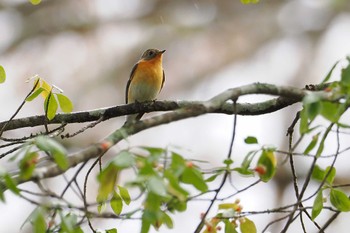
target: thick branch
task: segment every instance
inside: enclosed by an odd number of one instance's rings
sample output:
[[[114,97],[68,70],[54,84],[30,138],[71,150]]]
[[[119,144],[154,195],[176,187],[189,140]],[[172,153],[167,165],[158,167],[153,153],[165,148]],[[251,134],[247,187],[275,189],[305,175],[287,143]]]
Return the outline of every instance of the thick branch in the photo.
[[[161,111],[170,111],[182,108],[195,108],[204,104],[207,101],[154,101],[156,102],[139,103],[103,108],[88,111],[76,112],[64,114],[57,114],[53,120],[47,122],[47,124],[60,124],[83,123],[95,121],[101,119],[106,120],[117,117],[135,113]],[[265,94],[279,95],[281,96],[273,99],[257,103],[237,103],[236,110],[238,115],[259,115],[273,112],[281,109],[300,101],[304,94],[300,89],[288,87],[290,93],[286,92],[278,94],[275,90],[271,90],[271,86],[264,86],[264,84],[253,84],[261,87],[257,90],[255,94]],[[39,115],[11,120],[6,126],[5,131],[29,127],[43,126],[46,120],[44,115]],[[232,105],[228,103],[224,103],[213,112],[218,113],[233,114],[234,112]],[[8,121],[0,122],[0,128],[2,128]],[[253,94],[255,93],[242,93],[242,95],[247,94]],[[234,90],[236,91],[241,88],[235,88]]]
[[[171,108],[166,103],[171,103],[172,108],[177,110],[170,112],[128,125],[125,125],[108,136],[100,142],[92,145],[81,151],[68,156],[69,168],[73,167],[80,163],[84,162],[97,157],[105,152],[120,141],[129,136],[150,128],[160,125],[176,121],[209,113],[232,113],[233,109],[228,101],[232,100],[236,100],[241,96],[251,94],[266,94],[280,96],[280,98],[260,103],[267,106],[258,108],[256,104],[249,104],[256,107],[255,112],[266,113],[267,109],[276,110],[284,106],[300,101],[309,92],[307,91],[292,87],[280,87],[268,84],[255,83],[253,84],[227,90],[207,101],[199,102],[183,102],[177,103],[173,102],[161,102],[142,104],[128,105],[85,113],[75,113],[75,116],[82,114],[86,114],[98,118],[97,113],[104,114],[108,111],[112,111],[112,109],[121,113],[126,114],[127,110],[131,111],[127,113],[134,113],[146,110],[154,109],[161,106],[163,111],[166,107]],[[53,162],[47,160],[46,164],[39,165],[30,180],[33,180],[57,176],[65,172],[59,169],[57,165]],[[325,92],[318,92],[321,99],[329,100],[331,95]],[[18,183],[23,183],[29,180],[21,180],[18,175],[14,177]],[[242,108],[239,109],[237,104],[237,111],[248,113],[248,108]],[[58,119],[65,114],[62,114],[56,118]],[[249,105],[245,103],[245,107]]]

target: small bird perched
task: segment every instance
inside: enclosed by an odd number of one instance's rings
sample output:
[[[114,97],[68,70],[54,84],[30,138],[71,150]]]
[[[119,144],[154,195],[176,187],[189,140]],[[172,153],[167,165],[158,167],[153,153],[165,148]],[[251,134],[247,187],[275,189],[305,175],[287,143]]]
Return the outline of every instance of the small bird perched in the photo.
[[[140,59],[133,67],[126,88],[126,104],[138,102],[144,102],[151,101],[155,100],[164,85],[165,77],[164,71],[162,65],[162,55],[166,50],[151,49],[147,49],[142,55]],[[128,115],[126,123],[129,123],[133,121],[138,120],[142,117],[143,113],[138,114]]]

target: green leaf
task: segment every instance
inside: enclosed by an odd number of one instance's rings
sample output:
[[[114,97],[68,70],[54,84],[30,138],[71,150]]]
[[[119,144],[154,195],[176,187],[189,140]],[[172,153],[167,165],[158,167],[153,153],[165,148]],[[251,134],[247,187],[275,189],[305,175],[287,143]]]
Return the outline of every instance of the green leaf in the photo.
[[[173,199],[167,204],[169,211],[177,210],[176,211],[182,212],[186,211],[187,207],[187,202],[185,201],[181,201],[178,199]]]
[[[163,213],[162,219],[164,223],[165,223],[167,227],[171,229],[172,227],[173,229],[173,222],[169,215],[164,212]]]
[[[349,65],[348,63],[347,67],[343,68],[341,71],[341,84],[345,86],[350,86],[350,64],[349,58],[347,58],[349,62]]]
[[[4,183],[0,182],[0,202],[1,200],[4,204],[5,202],[4,192],[6,191],[6,187]],[[0,178],[2,178],[2,175],[0,175]]]
[[[233,160],[231,159],[225,159],[223,162],[224,164],[228,166],[232,164],[233,164]]]
[[[198,170],[193,167],[186,167],[181,177],[181,181],[188,184],[192,184],[196,189],[202,192],[204,192],[208,190],[208,187],[204,180],[203,176],[202,175]]]
[[[307,118],[313,121],[317,115],[321,112],[322,106],[321,102],[321,98],[317,93],[311,92],[303,98],[303,102],[304,110],[305,110],[304,114],[306,114]]]
[[[336,174],[336,170],[335,167],[331,167],[329,165],[326,169],[324,174],[326,175],[328,174],[327,178],[326,180],[328,184],[332,185]],[[329,173],[330,168],[331,170]]]
[[[223,232],[228,233],[238,233],[235,228],[236,227],[234,223],[233,223],[227,219],[225,219],[224,221],[225,227],[225,231]]]
[[[318,158],[322,153],[324,148],[324,144],[325,138],[322,138],[322,139],[316,152],[316,157]]]
[[[117,233],[117,229],[115,228],[111,229],[107,229],[106,232],[107,233]]]
[[[337,189],[331,189],[330,194],[330,201],[333,206],[338,210],[343,212],[347,212],[350,211],[350,201],[347,195],[343,192]]]
[[[313,121],[315,119],[318,114],[320,114],[321,110],[322,110],[322,106],[321,102],[313,102],[315,103],[311,103],[307,105],[306,106],[307,113],[308,115],[308,119],[309,117],[310,121]]]
[[[111,207],[113,211],[116,215],[120,215],[120,214],[122,211],[123,205],[122,200],[120,196],[120,195],[115,192],[114,193],[110,203]]]
[[[161,178],[154,176],[152,176],[147,183],[147,187],[149,191],[157,195],[165,197],[167,196],[166,186],[165,185]]]
[[[145,210],[142,216],[142,220],[141,233],[148,233],[150,229],[151,223],[150,218],[149,220],[151,213],[149,211]]]
[[[257,231],[256,227],[253,221],[252,221],[245,217],[245,220],[240,225],[240,229],[242,233],[256,233]]]
[[[15,180],[8,174],[4,174],[3,178],[4,178],[5,183],[6,187],[10,190],[15,194],[18,195],[20,194],[20,190],[17,188],[17,184]]]
[[[206,179],[205,178],[205,182],[211,182],[215,180],[220,174],[221,173],[216,173],[218,174],[215,174],[211,176]]]
[[[66,155],[65,150],[63,153],[63,151],[59,149],[57,150],[53,150],[52,153],[54,160],[58,166],[61,170],[66,170],[69,166],[69,165]],[[57,143],[57,145],[61,145],[59,144]]]
[[[111,229],[107,229],[106,232],[107,233],[117,233],[117,229],[115,228]]]
[[[43,212],[41,209],[42,208],[37,208],[33,216],[32,223],[33,229],[33,233],[45,233],[46,231],[46,224]]]
[[[172,153],[172,158],[170,167],[174,175],[174,176],[178,177],[182,176],[181,175],[184,171],[186,167],[186,162],[184,158],[180,155],[176,153]]]
[[[247,136],[249,137],[245,138],[245,140],[244,140],[246,144],[258,144],[258,142],[257,138],[252,136]]]
[[[261,166],[265,168],[265,173],[263,174],[259,174],[260,178],[263,182],[268,182],[274,175],[276,171],[276,166],[277,164],[275,155],[273,151],[271,150],[263,150],[261,155],[258,161],[257,166]]]
[[[314,220],[320,213],[323,208],[323,197],[322,190],[320,190],[317,194],[313,204],[312,213],[312,220]]]
[[[339,62],[338,60],[332,67],[330,71],[328,73],[324,79],[321,83],[325,83],[329,80],[331,76],[333,71]]]
[[[234,211],[237,207],[237,204],[235,203],[222,203],[218,205],[218,209],[221,210],[233,209]]]
[[[24,100],[28,101],[32,101],[33,100],[38,96],[44,91],[46,91],[44,88],[40,87],[37,89],[30,95]]]
[[[118,168],[113,164],[115,163],[110,163],[107,167],[103,169],[97,177],[100,184],[99,186],[97,198],[97,202],[102,202],[107,200],[109,195],[114,191],[116,180],[118,173]]]
[[[41,3],[41,0],[28,0],[30,1],[32,5],[37,5]]]
[[[162,224],[162,216],[163,210],[162,212],[161,207],[163,203],[164,198],[152,192],[149,192],[147,196],[146,200],[144,203],[144,209],[142,217],[142,231],[146,230],[148,228],[149,231],[149,223],[158,229]]]
[[[232,169],[238,172],[243,175],[252,175],[253,173],[250,168],[251,163],[258,151],[250,151],[245,157],[241,165],[241,167],[236,168]]]
[[[41,150],[48,152],[50,152],[60,169],[65,170],[69,167],[69,165],[67,157],[67,152],[65,148],[60,144],[54,140],[46,136],[40,136],[36,137],[35,142],[36,146]]]
[[[102,213],[106,208],[106,203],[104,202],[100,202],[97,206],[98,213]]]
[[[0,83],[4,83],[6,79],[6,73],[3,67],[3,66],[0,65]]]
[[[74,215],[68,214],[64,216],[63,216],[62,212],[60,212],[61,222],[60,226],[61,226],[63,232],[71,233],[72,232],[74,228],[74,224],[76,223],[76,216]]]
[[[315,165],[312,171],[312,178],[318,181],[323,181],[325,175],[325,171],[322,169],[317,165]]]
[[[342,106],[338,103],[335,103],[324,101],[320,104],[322,105],[320,114],[326,119],[332,122],[336,122],[338,121],[340,116],[339,111],[341,107]]]
[[[318,141],[319,137],[319,134],[321,133],[316,133],[318,134],[314,135],[311,141],[303,153],[304,154],[306,155],[309,154],[309,153],[316,145]]]
[[[40,150],[48,152],[52,152],[51,151],[50,141],[53,140],[46,136],[38,136],[37,138],[36,136],[34,143]]]
[[[119,192],[122,199],[125,203],[125,204],[129,205],[131,201],[131,199],[129,193],[127,189],[123,187],[118,185]]]
[[[36,165],[38,157],[39,156],[37,152],[29,152],[24,155],[24,157],[20,160],[19,164],[20,172],[20,177],[25,180],[29,179],[31,177]]]
[[[163,203],[164,197],[161,196],[153,192],[149,192],[147,196],[146,200],[144,203],[144,211],[150,211],[148,212],[150,213],[146,214],[152,224],[158,220],[159,218],[158,212],[161,211],[161,207]]]
[[[242,4],[255,4],[259,3],[259,0],[240,0]]]
[[[61,225],[60,223],[61,229],[60,233],[61,232],[68,233],[84,233],[81,228],[77,225],[77,217],[75,214],[69,213],[63,217],[62,212],[60,212],[61,220]]]
[[[135,163],[134,155],[128,151],[126,151],[124,150],[117,154],[113,160],[114,165],[121,169],[128,168],[134,165]]]
[[[58,93],[54,94],[56,95],[58,102],[62,111],[66,113],[68,113],[72,112],[73,108],[73,104],[69,98],[62,94]]]
[[[169,193],[174,196],[180,201],[186,201],[187,198],[189,194],[187,191],[180,186],[179,178],[175,176],[171,170],[169,169],[167,169],[164,173],[165,178],[167,178],[169,183],[167,189],[168,193]]]
[[[300,113],[300,124],[299,128],[300,134],[304,134],[308,132],[309,130],[309,124],[307,112],[305,108],[305,106],[302,111]]]
[[[249,176],[253,175],[255,173],[250,169],[243,168],[241,167],[236,167],[238,168],[234,168],[233,170],[238,172],[238,173],[242,175]]]
[[[165,152],[166,154],[166,150],[162,148],[156,147],[144,147],[146,146],[142,147],[141,148],[149,152],[151,157],[152,156],[158,157],[164,154]]]
[[[350,127],[350,125],[345,124],[343,123],[337,122],[337,126],[341,127],[339,128],[344,128],[349,129]]]
[[[57,111],[58,105],[56,100],[51,91],[50,94],[45,98],[44,105],[45,115],[47,116],[48,120],[52,120],[55,116]]]

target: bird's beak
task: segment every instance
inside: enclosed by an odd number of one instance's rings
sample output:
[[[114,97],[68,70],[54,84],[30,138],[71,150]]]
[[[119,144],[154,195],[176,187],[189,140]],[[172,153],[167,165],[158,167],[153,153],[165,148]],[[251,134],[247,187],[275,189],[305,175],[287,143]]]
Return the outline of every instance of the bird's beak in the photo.
[[[163,50],[159,52],[161,53],[162,54],[167,50]]]

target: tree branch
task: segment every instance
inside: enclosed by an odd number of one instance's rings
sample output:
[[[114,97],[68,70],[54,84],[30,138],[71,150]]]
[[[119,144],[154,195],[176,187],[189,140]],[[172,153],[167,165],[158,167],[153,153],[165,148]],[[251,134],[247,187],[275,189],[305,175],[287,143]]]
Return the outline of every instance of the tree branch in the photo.
[[[203,105],[209,101],[153,101],[155,102],[136,103],[125,105],[103,108],[87,111],[57,114],[53,120],[47,122],[47,124],[60,124],[64,123],[68,124],[75,123],[83,123],[95,121],[101,119],[106,120],[117,117],[135,113],[161,111],[170,111],[182,108],[196,108]],[[306,92],[293,87],[284,87],[284,89],[278,88],[272,85],[261,84],[253,84],[256,91],[255,93],[251,91],[247,93],[242,92],[240,95],[239,92],[240,88],[230,89],[235,92],[237,96],[249,94],[263,94],[280,95],[280,97],[257,103],[237,103],[236,110],[238,115],[259,115],[274,112],[300,101]],[[44,125],[46,119],[45,115],[37,115],[23,118],[15,119],[10,121],[0,122],[0,129],[6,125],[4,131],[5,131],[23,128],[40,126]],[[215,113],[234,114],[234,110],[231,103],[223,103],[212,112]],[[229,90],[217,96],[217,98],[230,91]],[[210,102],[217,101],[223,102],[218,99],[212,98],[214,99]],[[276,90],[272,90],[273,87],[277,88]],[[260,90],[257,89],[258,85]]]
[[[84,162],[103,154],[116,144],[127,137],[147,129],[164,124],[209,113],[221,113],[230,114],[234,113],[232,104],[227,101],[236,100],[241,96],[252,94],[265,94],[279,96],[279,98],[259,103],[249,104],[237,104],[237,113],[246,114],[250,113],[251,115],[259,113],[262,114],[267,113],[267,109],[271,110],[277,110],[294,103],[301,101],[303,97],[309,93],[309,91],[300,89],[293,87],[277,86],[269,84],[254,83],[249,85],[229,89],[206,101],[186,102],[160,102],[136,104],[132,104],[97,110],[86,112],[81,112],[70,114],[61,114],[56,116],[49,124],[67,122],[70,118],[70,123],[81,122],[80,116],[86,120],[98,120],[102,113],[107,119],[118,115],[132,114],[145,111],[148,112],[153,110],[160,111],[171,110],[175,109],[174,111],[166,113],[127,125],[125,125],[108,136],[99,142],[88,147],[79,152],[68,155],[69,169],[80,163]],[[28,180],[21,179],[18,174],[14,174],[13,178],[19,183],[24,183],[29,181],[58,176],[65,172],[58,167],[54,162],[47,160],[42,163],[37,165],[32,177]],[[9,124],[9,128],[35,126],[32,124],[39,125],[37,121],[34,123],[27,119],[27,121],[18,119],[17,122],[21,122],[21,126],[13,124]],[[331,94],[326,92],[317,92],[313,94],[320,95],[320,99],[331,100]],[[247,112],[247,105],[256,107],[253,111]],[[24,122],[31,122],[31,124],[24,124]],[[30,117],[33,121],[35,117]]]

